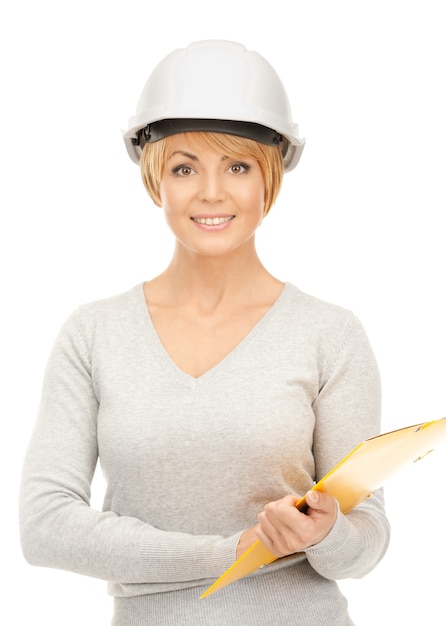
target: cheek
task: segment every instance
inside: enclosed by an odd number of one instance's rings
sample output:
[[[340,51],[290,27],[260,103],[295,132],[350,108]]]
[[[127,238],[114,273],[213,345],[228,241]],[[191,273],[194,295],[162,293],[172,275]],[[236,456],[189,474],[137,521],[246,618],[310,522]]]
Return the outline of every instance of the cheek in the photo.
[[[161,205],[164,209],[168,203],[168,199],[169,195],[164,184],[161,182],[159,186],[159,194]]]
[[[252,204],[263,209],[265,202],[265,198],[266,192],[263,177],[259,171],[256,181],[252,181],[252,184],[248,187],[246,189],[247,194],[249,194],[249,198]]]
[[[193,199],[195,191],[191,181],[187,181],[188,184],[168,184],[161,182],[159,190],[162,208],[173,215],[179,215],[185,212]]]
[[[258,185],[250,188],[246,188],[243,192],[243,201],[254,209],[259,209],[263,213],[265,202],[265,191],[263,185]]]
[[[161,184],[160,187],[159,192],[161,203],[162,208],[168,213],[175,212],[175,207],[178,206],[178,194],[168,186]]]

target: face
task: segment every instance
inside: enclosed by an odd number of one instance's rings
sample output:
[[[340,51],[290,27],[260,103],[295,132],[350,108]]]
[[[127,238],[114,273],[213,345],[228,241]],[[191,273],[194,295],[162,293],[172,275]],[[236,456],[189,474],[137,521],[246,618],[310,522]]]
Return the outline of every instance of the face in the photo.
[[[160,184],[160,196],[168,224],[176,237],[178,244],[191,252],[207,256],[227,255],[254,245],[254,235],[263,218],[264,212],[264,184],[260,166],[255,159],[242,156],[230,157],[200,146],[191,141],[187,134],[172,136],[169,146],[169,151]]]

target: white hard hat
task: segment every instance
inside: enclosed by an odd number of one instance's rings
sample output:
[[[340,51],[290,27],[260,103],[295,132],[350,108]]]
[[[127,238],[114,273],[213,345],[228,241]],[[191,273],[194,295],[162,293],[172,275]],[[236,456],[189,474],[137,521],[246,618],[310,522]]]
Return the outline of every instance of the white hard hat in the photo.
[[[183,49],[174,50],[156,66],[146,83],[137,106],[136,114],[129,119],[128,131],[123,131],[124,140],[131,159],[138,164],[144,144],[176,133],[199,130],[221,132],[252,138],[271,145],[281,145],[286,172],[297,166],[305,141],[298,137],[298,126],[292,122],[290,106],[284,87],[275,70],[260,54],[248,50],[241,44],[228,41],[211,40],[196,42]]]

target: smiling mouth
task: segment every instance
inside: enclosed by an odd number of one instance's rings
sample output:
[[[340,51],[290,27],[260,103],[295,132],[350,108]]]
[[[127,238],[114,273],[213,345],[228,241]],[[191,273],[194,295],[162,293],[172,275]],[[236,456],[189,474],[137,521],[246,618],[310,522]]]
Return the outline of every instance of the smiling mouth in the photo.
[[[233,214],[232,216],[220,217],[194,218],[193,216],[191,219],[196,222],[203,225],[217,225],[222,224],[231,220],[235,217]]]

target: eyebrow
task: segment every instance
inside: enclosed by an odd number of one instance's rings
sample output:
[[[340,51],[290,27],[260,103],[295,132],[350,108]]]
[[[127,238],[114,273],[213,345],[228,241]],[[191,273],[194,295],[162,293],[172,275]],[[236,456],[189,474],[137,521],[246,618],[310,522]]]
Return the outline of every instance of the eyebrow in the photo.
[[[193,161],[197,161],[199,160],[197,156],[193,154],[186,151],[178,150],[172,153],[168,158],[169,161],[173,156],[179,154]],[[223,161],[227,159],[229,157],[225,156],[222,156],[221,159]]]
[[[198,157],[195,155],[191,153],[184,151],[176,150],[178,151],[175,151],[167,158],[170,159],[177,154],[183,155],[184,156],[194,161],[198,161]]]

